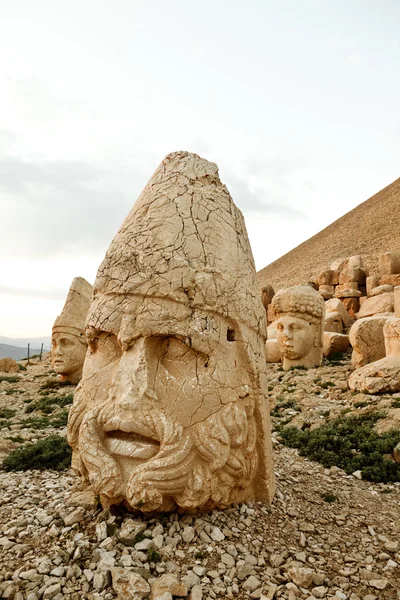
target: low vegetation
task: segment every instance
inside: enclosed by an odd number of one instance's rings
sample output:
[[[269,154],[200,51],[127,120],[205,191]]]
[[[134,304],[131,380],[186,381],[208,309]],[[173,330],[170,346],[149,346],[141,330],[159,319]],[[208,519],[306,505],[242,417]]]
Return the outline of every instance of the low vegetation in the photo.
[[[3,461],[2,466],[5,471],[22,471],[34,469],[40,470],[49,469],[61,470],[69,468],[71,461],[72,452],[65,438],[55,435],[40,440],[34,444],[27,444],[11,452]]]
[[[17,383],[21,378],[17,376],[0,376],[0,382]]]
[[[29,414],[35,411],[40,411],[45,414],[51,414],[56,408],[60,407],[64,407],[72,404],[73,400],[73,394],[62,396],[57,396],[51,397],[47,396],[42,398],[38,401],[29,403],[27,407],[25,408],[25,412]]]
[[[382,413],[376,412],[358,416],[340,417],[312,430],[307,428],[300,430],[294,427],[285,427],[280,430],[280,434],[287,446],[298,449],[300,454],[320,463],[327,468],[334,466],[341,468],[348,474],[360,470],[364,479],[375,482],[400,482],[400,464],[395,463],[393,457],[394,448],[400,441],[400,430],[392,430],[379,435],[374,428],[375,423],[382,417]]]
[[[0,419],[9,419],[15,416],[15,415],[17,411],[13,409],[7,408],[3,408],[1,409],[0,410]]]

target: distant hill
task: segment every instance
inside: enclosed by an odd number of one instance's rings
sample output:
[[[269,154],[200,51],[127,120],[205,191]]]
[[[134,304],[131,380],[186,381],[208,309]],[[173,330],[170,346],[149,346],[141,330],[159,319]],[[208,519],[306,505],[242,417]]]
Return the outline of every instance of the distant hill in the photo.
[[[12,338],[0,335],[0,344],[4,344],[18,347],[27,348],[28,342],[31,348],[34,347],[40,349],[42,342],[44,345],[44,350],[49,351],[51,344],[51,337],[49,336],[36,337],[16,338]]]
[[[307,281],[329,267],[334,260],[352,255],[361,254],[366,265],[370,268],[370,272],[377,272],[378,258],[379,253],[387,251],[400,251],[400,178],[337,220],[317,234],[301,244],[257,273],[258,280],[260,287],[270,284],[275,290]]]
[[[0,343],[0,358],[12,358],[16,360],[21,360],[19,359],[27,358],[27,346],[24,348]],[[40,354],[40,349],[34,348],[30,348],[30,356]]]

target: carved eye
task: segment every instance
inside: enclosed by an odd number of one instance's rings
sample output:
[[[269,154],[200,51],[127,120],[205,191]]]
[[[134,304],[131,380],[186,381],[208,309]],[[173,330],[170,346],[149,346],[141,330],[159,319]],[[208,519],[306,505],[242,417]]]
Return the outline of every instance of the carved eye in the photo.
[[[227,340],[231,342],[235,341],[235,330],[233,329],[228,328],[227,331]]]
[[[101,354],[109,355],[112,359],[115,355],[120,353],[120,349],[118,343],[117,338],[113,333],[107,332],[98,331],[90,327],[86,332],[86,336],[89,347],[92,353],[100,352]]]
[[[186,353],[190,352],[190,348],[182,341],[176,338],[167,338],[164,342],[163,347],[163,351],[164,357],[168,360],[178,360],[182,358]]]

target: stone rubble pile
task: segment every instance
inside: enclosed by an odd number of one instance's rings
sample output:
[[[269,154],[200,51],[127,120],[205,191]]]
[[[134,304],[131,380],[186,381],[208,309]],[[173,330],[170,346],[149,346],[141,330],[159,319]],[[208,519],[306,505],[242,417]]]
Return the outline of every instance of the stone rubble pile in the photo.
[[[368,269],[364,266],[362,257],[358,255],[335,261],[330,268],[318,275],[313,282],[324,299],[328,300],[334,297],[341,299],[350,316],[360,318],[378,314],[394,312],[394,288],[400,285],[400,252],[386,252],[379,255],[379,274],[369,274]]]
[[[221,511],[190,515],[139,516],[117,509],[102,510],[93,495],[72,490],[78,481],[71,471],[64,474],[49,471],[0,474],[1,503],[0,524],[0,598],[23,600],[139,599],[170,600],[177,597],[192,600],[213,600],[217,598],[304,600],[387,600],[399,598],[400,582],[400,485],[388,486],[392,494],[383,494],[384,486],[368,483],[346,475],[337,468],[326,469],[299,457],[295,451],[281,446],[275,438],[276,453],[277,495],[271,507],[258,503],[247,503]],[[323,499],[330,496],[336,499],[332,504]]]

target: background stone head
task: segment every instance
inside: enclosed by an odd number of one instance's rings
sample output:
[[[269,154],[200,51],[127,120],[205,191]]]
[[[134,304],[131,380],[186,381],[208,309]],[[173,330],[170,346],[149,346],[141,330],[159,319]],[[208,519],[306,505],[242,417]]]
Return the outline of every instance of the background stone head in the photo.
[[[60,374],[61,381],[68,381],[72,383],[78,383],[81,377],[83,364],[87,346],[85,332],[85,323],[90,304],[90,300],[92,291],[92,286],[84,279],[80,277],[73,279],[61,314],[56,319],[52,331],[52,349],[51,349],[53,369]]]
[[[277,291],[272,301],[273,308],[278,317],[277,326],[277,337],[284,359],[283,364],[284,368],[297,365],[302,365],[310,367],[319,365],[322,359],[323,331],[325,304],[320,294],[308,285],[299,285]]]

